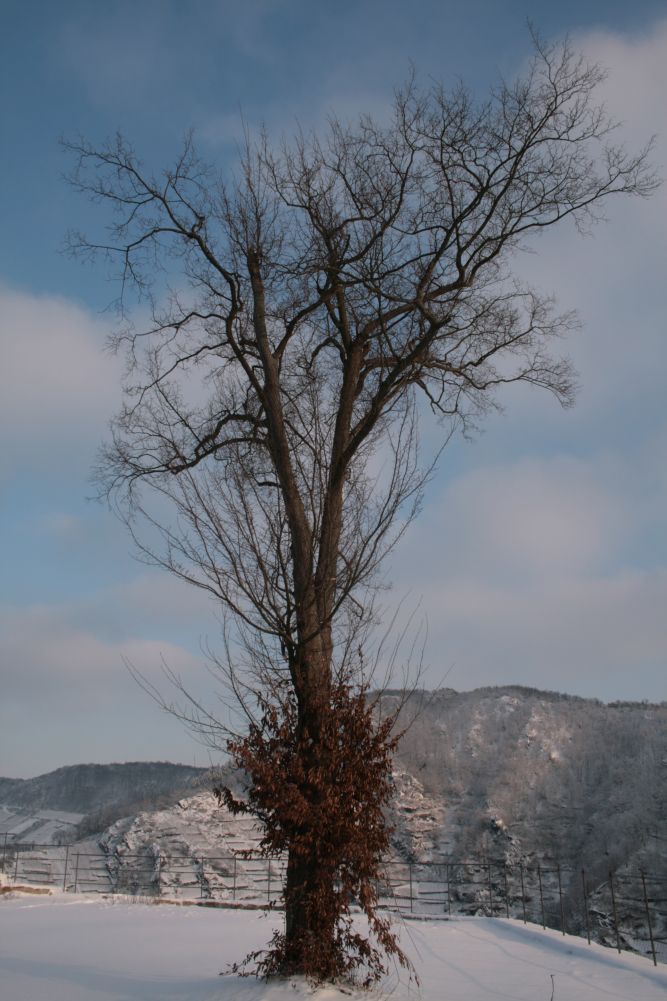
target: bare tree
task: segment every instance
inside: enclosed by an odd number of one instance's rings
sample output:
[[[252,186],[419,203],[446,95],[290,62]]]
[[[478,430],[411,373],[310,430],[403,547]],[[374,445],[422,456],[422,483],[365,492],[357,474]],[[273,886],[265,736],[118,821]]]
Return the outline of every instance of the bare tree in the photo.
[[[77,158],[72,183],[115,212],[106,243],[72,235],[71,249],[119,261],[120,303],[131,286],[151,303],[153,322],[148,329],[123,328],[115,341],[129,360],[126,399],[101,458],[100,481],[122,510],[144,556],[213,595],[230,616],[246,655],[230,669],[231,684],[250,715],[250,733],[229,748],[252,778],[246,805],[265,824],[267,853],[287,848],[286,926],[263,972],[306,972],[321,978],[343,974],[359,961],[378,973],[380,958],[349,926],[348,897],[354,892],[366,910],[382,949],[396,952],[397,944],[375,913],[372,879],[386,841],[379,808],[389,794],[390,733],[367,712],[359,653],[371,620],[378,566],[417,509],[427,473],[417,452],[420,397],[441,423],[443,439],[477,422],[505,383],[524,382],[549,390],[565,407],[572,402],[573,378],[569,364],[552,353],[552,344],[573,322],[512,276],[513,255],[537,232],[571,217],[580,227],[590,224],[611,194],[649,195],[657,183],[647,167],[648,147],[634,155],[611,142],[612,125],[593,97],[603,75],[563,46],[548,48],[538,41],[527,75],[512,85],[501,82],[482,104],[465,90],[421,89],[413,82],[397,94],[388,124],[363,116],[354,125],[332,120],[323,137],[301,134],[276,150],[265,137],[247,141],[237,175],[226,181],[197,157],[190,137],[173,168],[153,175],[121,137],[99,148],[83,140],[67,145]],[[258,715],[247,695],[259,696]]]

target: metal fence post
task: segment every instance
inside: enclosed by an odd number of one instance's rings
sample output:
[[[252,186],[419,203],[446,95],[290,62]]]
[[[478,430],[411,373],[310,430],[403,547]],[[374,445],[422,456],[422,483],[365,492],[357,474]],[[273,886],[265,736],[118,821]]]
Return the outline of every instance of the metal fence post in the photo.
[[[450,863],[448,862],[446,866],[447,892],[447,901],[448,915],[451,916],[451,892],[450,869]]]
[[[491,862],[488,862],[488,887],[489,891],[490,911],[490,916],[493,917],[494,915],[494,905],[492,885]]]
[[[5,870],[7,841],[8,837],[8,832],[5,832],[4,835],[3,852],[2,863],[2,867],[3,873]]]
[[[545,920],[544,899],[543,894],[542,876],[541,873],[541,867],[538,862],[538,876],[540,896],[541,908],[542,925],[543,929],[546,927]]]
[[[504,882],[505,894],[506,914],[506,918],[509,919],[510,915],[509,889],[507,871],[507,865],[505,862],[503,868]]]
[[[522,906],[523,918],[524,924],[527,924],[526,905],[525,893],[524,880],[523,863],[520,863],[520,876],[521,886]]]
[[[18,869],[19,855],[19,851],[17,847],[15,847],[15,859],[14,878],[14,882],[16,882],[18,877]]]
[[[267,862],[267,893],[268,903],[270,906],[271,900],[271,875],[270,858]]]
[[[412,866],[412,862],[408,863],[409,869],[409,878],[410,900],[410,908],[411,914],[413,911],[413,883]]]
[[[585,874],[585,870],[582,868],[581,872],[584,904],[584,910],[586,925],[587,939],[589,946],[591,943],[588,902]]]
[[[614,924],[617,944],[617,950],[620,955],[621,951],[621,947],[619,929],[615,894],[614,889],[612,873],[610,869],[609,874],[609,883],[610,887],[612,904]]]
[[[561,873],[560,864],[557,862],[558,892],[559,890],[559,905],[562,935],[565,936],[566,932],[565,927],[565,921],[563,903]]]
[[[62,888],[64,892],[66,888],[66,881],[68,864],[69,850],[69,845],[70,844],[66,845],[65,859],[63,881]]]
[[[79,863],[80,853],[77,852],[75,859],[75,870],[74,889],[74,893],[76,893],[78,888],[78,883]]]
[[[235,902],[236,899],[236,893],[237,871],[237,859],[235,855],[233,861],[234,862],[233,873],[233,890],[232,897]]]
[[[657,966],[656,952],[651,920],[644,872],[642,869],[641,874],[644,902],[646,914],[653,961],[655,966]]]

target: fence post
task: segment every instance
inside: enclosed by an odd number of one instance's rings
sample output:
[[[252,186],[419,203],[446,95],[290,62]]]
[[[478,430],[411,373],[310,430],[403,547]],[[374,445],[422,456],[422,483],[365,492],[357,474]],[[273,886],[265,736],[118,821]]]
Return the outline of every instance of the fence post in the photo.
[[[490,916],[493,917],[494,915],[494,906],[492,886],[491,866],[491,862],[489,860],[488,865],[488,883],[490,906]]]
[[[77,893],[78,884],[79,860],[80,854],[77,851],[75,859],[75,870],[74,889],[74,893]]]
[[[447,891],[447,901],[448,915],[451,916],[451,894],[450,871],[450,864],[448,861],[446,867]]]
[[[545,920],[544,899],[543,894],[543,889],[541,871],[541,867],[538,862],[538,876],[540,896],[541,908],[542,925],[543,929],[546,927]]]
[[[559,892],[559,905],[562,935],[565,936],[566,932],[565,927],[565,921],[563,903],[562,889],[561,874],[560,863],[557,863],[558,888]]]
[[[510,916],[509,891],[507,871],[507,865],[508,864],[504,863],[503,871],[504,877],[505,896],[506,910],[506,916],[508,920]]]
[[[233,873],[233,892],[232,896],[234,901],[236,900],[236,893],[237,871],[237,859],[235,855],[233,861],[234,862]]]
[[[66,845],[65,859],[63,881],[62,888],[64,892],[66,888],[66,881],[68,864],[69,850],[69,844]]]
[[[16,882],[18,877],[18,873],[19,851],[17,846],[15,846],[15,861],[14,878],[14,882]]]
[[[408,863],[409,869],[409,877],[410,899],[410,908],[411,914],[413,911],[413,884],[412,867],[412,863],[410,862]]]
[[[616,936],[617,946],[617,950],[620,955],[621,949],[619,929],[615,895],[613,883],[613,878],[611,870],[609,872],[609,880],[613,912],[614,925]]]
[[[270,906],[271,900],[271,877],[270,858],[267,861],[267,896],[268,900],[267,901]]]
[[[8,835],[8,832],[5,832],[4,835],[3,851],[2,864],[2,871],[5,872],[6,855],[6,851]]]
[[[523,863],[520,863],[520,874],[521,888],[522,904],[523,920],[524,924],[527,924],[526,905],[525,893],[524,880]]]
[[[587,940],[589,945],[591,944],[589,919],[588,902],[586,883],[585,874],[585,870],[582,868],[581,872],[584,904],[584,911],[586,924]]]
[[[643,890],[644,903],[645,907],[651,947],[653,961],[655,967],[657,965],[656,953],[649,907],[644,873],[642,869],[641,874],[641,878]]]

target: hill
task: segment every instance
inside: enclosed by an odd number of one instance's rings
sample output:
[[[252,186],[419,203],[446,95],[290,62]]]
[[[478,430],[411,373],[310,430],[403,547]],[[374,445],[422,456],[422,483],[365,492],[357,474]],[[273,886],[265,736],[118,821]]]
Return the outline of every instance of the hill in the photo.
[[[420,782],[426,793],[442,804],[443,814],[430,833],[430,851],[461,858],[471,854],[511,859],[513,855],[538,856],[606,872],[628,863],[649,868],[666,865],[667,845],[663,819],[667,816],[667,704],[622,703],[612,704],[519,687],[502,687],[459,693],[452,690],[413,693],[402,708],[399,726],[412,722],[399,748],[397,763]],[[402,693],[385,693],[379,703],[382,714],[392,710]]]
[[[47,811],[66,811],[71,814],[86,815],[80,834],[101,830],[119,817],[173,802],[185,793],[192,792],[193,784],[206,773],[205,769],[166,762],[130,762],[110,764],[82,764],[63,767],[30,779],[0,778],[0,803],[15,808],[25,815]]]
[[[408,726],[396,759],[397,802],[392,816],[397,826],[396,847],[405,858],[488,856],[495,858],[553,859],[603,872],[630,864],[651,869],[665,865],[667,844],[663,818],[667,815],[667,704],[623,703],[611,704],[522,687],[496,687],[461,693],[451,690],[411,693],[400,712],[399,727]],[[29,780],[0,779],[0,803],[29,810],[64,810],[86,815],[78,834],[99,833],[119,818],[168,808],[206,783],[206,769],[163,762],[133,762],[124,764],[67,766]],[[378,698],[379,711],[384,715],[396,708],[404,693],[388,691]]]
[[[667,883],[667,782],[667,705],[609,704],[525,688],[503,687],[467,692],[385,692],[378,700],[378,711],[385,715],[403,702],[398,725],[408,727],[396,758],[393,779],[396,793],[389,813],[394,857],[403,863],[432,862],[438,867],[411,874],[398,868],[398,881],[437,879],[435,908],[443,908],[444,879],[458,910],[487,913],[491,896],[498,902],[508,898],[506,867],[512,871],[509,899],[515,915],[526,903],[531,920],[544,920],[554,926],[583,930],[582,872],[585,868],[592,934],[601,941],[612,941],[608,874],[613,871],[618,891],[628,903],[621,916],[623,942],[631,949],[643,938],[645,919],[638,870],[650,876],[649,893],[663,898]],[[85,854],[90,872],[79,872],[81,882],[126,893],[134,887],[180,896],[262,899],[279,892],[280,865],[248,857],[261,836],[250,818],[229,816],[209,790],[214,780],[205,770],[163,763],[68,767],[29,781],[0,780],[0,803],[20,796],[25,816],[13,817],[15,837],[27,841],[88,839],[76,848]],[[87,813],[43,839],[42,831],[56,827],[56,817],[31,821],[30,810],[46,805]],[[667,933],[667,911],[653,901],[657,910],[655,931],[662,940]],[[478,860],[477,884],[469,886],[470,873],[447,864]],[[35,870],[60,868],[47,850]],[[493,880],[484,876],[484,859],[495,863]]]

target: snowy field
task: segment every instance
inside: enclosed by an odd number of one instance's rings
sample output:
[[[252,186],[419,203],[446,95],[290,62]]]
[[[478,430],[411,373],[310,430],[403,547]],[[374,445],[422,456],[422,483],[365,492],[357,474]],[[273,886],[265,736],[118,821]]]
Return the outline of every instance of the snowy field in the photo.
[[[263,946],[281,915],[260,912],[122,902],[61,894],[39,896],[7,894],[0,898],[0,998],[4,1001],[237,1001],[299,1001],[313,995],[305,984],[265,983],[218,973],[251,950]],[[390,997],[394,1001],[555,1001],[663,1001],[667,995],[667,968],[654,968],[648,960],[629,955],[617,956],[612,950],[504,919],[462,918],[439,922],[403,922],[401,941],[416,966],[422,983],[420,989],[392,973],[381,991],[372,992],[370,998]],[[346,1001],[363,995],[324,987],[315,993],[316,1001]]]
[[[0,833],[9,836],[10,840],[14,838],[42,845],[55,843],[55,835],[63,833],[74,835],[74,828],[83,818],[83,814],[64,811],[46,809],[38,810],[27,807],[23,809],[2,804],[0,808]]]

